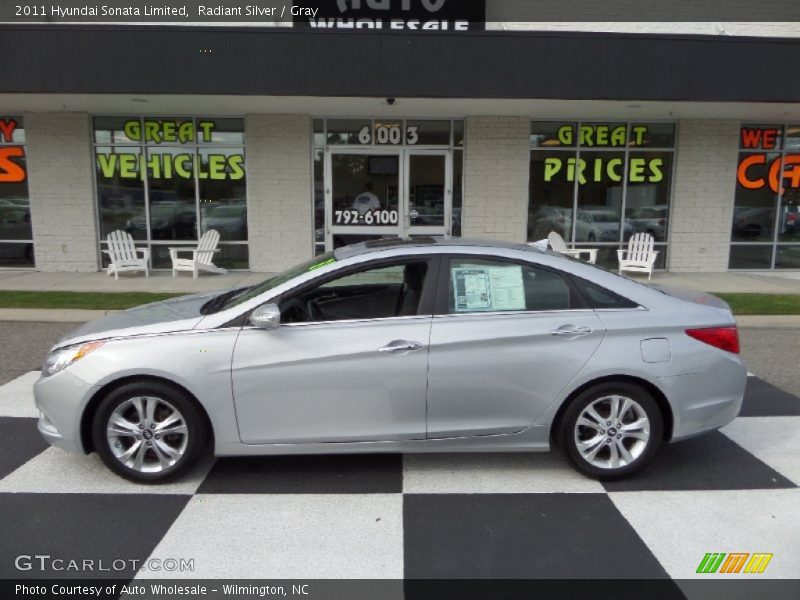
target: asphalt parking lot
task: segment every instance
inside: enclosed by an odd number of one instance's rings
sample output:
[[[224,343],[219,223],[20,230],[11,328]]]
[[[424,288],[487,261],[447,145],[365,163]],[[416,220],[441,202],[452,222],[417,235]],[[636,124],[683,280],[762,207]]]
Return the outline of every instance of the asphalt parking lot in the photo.
[[[719,432],[663,448],[653,465],[637,478],[605,485],[578,475],[557,455],[502,454],[247,458],[208,460],[182,481],[154,487],[131,484],[108,473],[96,457],[73,456],[46,446],[36,432],[30,388],[42,358],[54,341],[76,325],[56,323],[0,323],[0,514],[4,514],[4,533],[0,538],[0,577],[52,577],[58,572],[16,572],[13,559],[21,552],[138,559],[177,557],[194,559],[195,570],[168,577],[305,578],[646,578],[672,580],[686,597],[707,597],[692,591],[690,580],[707,552],[761,552],[774,554],[762,578],[795,578],[794,587],[771,591],[772,598],[796,597],[800,550],[800,460],[800,344],[797,330],[742,330],[741,338],[751,377],[742,417]],[[160,572],[138,573],[130,566],[115,576],[164,577]],[[135,532],[120,542],[119,531]]]

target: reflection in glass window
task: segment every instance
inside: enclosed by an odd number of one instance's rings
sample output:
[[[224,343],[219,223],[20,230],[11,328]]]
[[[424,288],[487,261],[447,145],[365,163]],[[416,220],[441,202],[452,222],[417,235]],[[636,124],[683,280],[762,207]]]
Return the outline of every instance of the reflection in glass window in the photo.
[[[442,233],[460,237],[462,226],[464,121],[449,119],[403,119],[377,117],[373,119],[343,118],[313,119],[313,226],[314,254],[321,254],[330,243],[333,248],[398,234],[406,216],[414,227],[439,227]],[[408,152],[418,147],[422,150],[446,149],[452,157],[452,169],[448,169],[445,156],[415,154]],[[399,187],[406,189],[410,202],[408,215],[399,215]],[[449,217],[444,212],[447,196],[447,171],[452,173],[450,228],[446,229]],[[326,147],[344,145],[358,147],[358,152],[344,152],[342,148],[326,153]],[[409,165],[403,187],[399,184],[402,164]],[[373,154],[359,154],[371,148],[381,148]],[[326,206],[326,193],[331,195],[331,206]],[[325,189],[325,181],[331,183],[330,190]],[[409,153],[408,163],[402,149]],[[332,233],[326,230],[326,226],[334,229]]]
[[[452,211],[452,227],[451,236],[460,238],[462,230],[463,185],[463,151],[459,150],[453,150],[453,188]]]
[[[771,241],[773,237],[776,198],[777,194],[771,190],[769,186],[750,182],[765,181],[768,176],[770,166],[775,160],[780,161],[780,153],[773,153],[764,154],[740,153],[739,158],[740,170],[742,174],[736,188],[732,229],[732,241]]]
[[[464,144],[464,124],[463,120],[455,120],[453,123],[453,146],[463,148]]]
[[[315,146],[323,146],[325,143],[325,139],[324,135],[325,129],[325,123],[324,119],[313,119],[313,140]]]
[[[321,148],[314,148],[314,184],[313,195],[314,217],[314,245],[315,255],[323,254],[325,251],[325,205],[324,182],[324,150]]]
[[[22,117],[0,115],[0,173],[2,177],[0,181],[0,267],[27,268],[34,268],[34,254],[28,184],[24,126]]]
[[[135,147],[97,146],[96,151],[96,167],[98,206],[100,221],[100,236],[103,241],[112,231],[119,230],[126,231],[138,240],[147,240],[144,183],[140,168],[141,148]]]
[[[136,117],[98,117],[94,119],[94,132],[95,142],[105,144],[140,144],[140,139],[133,139],[125,132],[141,131],[141,119]]]
[[[247,241],[247,221],[246,188],[243,148],[220,148],[210,149],[204,148],[199,151],[200,162],[199,179],[199,192],[201,227],[200,236],[210,229],[217,230],[220,234],[220,239],[224,241]]]
[[[395,155],[371,154],[334,154],[331,158],[331,178],[333,190],[332,220],[335,225],[352,228],[352,234],[344,234],[334,237],[334,248],[366,240],[358,229],[386,228],[390,231],[397,227],[399,220],[399,157]]]
[[[577,210],[575,224],[575,242],[604,242],[619,243],[625,158],[624,153],[612,152],[581,152],[578,158],[576,169],[576,175],[578,182]],[[632,233],[630,226],[626,224],[624,240],[628,239]]]
[[[741,125],[740,131],[735,200],[731,232],[731,247],[729,265],[731,269],[799,268],[795,259],[797,244],[800,240],[800,125],[748,124]]]
[[[571,169],[574,173],[574,153],[533,150],[531,154],[529,188],[529,208],[527,238],[530,242],[545,239],[551,231],[557,232],[567,241],[571,240],[573,223],[572,217],[575,188],[574,178],[566,175]]]
[[[197,119],[196,135],[198,143],[205,144],[221,144],[242,145],[244,142],[244,135],[241,119],[227,118],[205,119]]]
[[[629,157],[629,173],[626,191],[625,214],[627,237],[635,233],[646,233],[652,236],[656,243],[667,241],[667,227],[669,220],[670,179],[666,175],[672,172],[672,162],[673,154],[669,152],[630,152]]]
[[[766,269],[770,268],[773,248],[772,245],[731,245],[729,268],[734,269],[743,269],[747,270],[754,269]]]
[[[629,146],[643,148],[647,147],[652,148],[672,148],[675,143],[675,125],[671,123],[633,123],[630,125],[629,138]]]
[[[531,133],[530,137],[531,147],[535,148],[544,147],[548,148],[555,147],[573,147],[577,146],[577,139],[574,134],[576,130],[577,123],[567,123],[547,121],[534,121],[531,125]]]
[[[559,233],[568,245],[598,249],[597,263],[612,268],[617,266],[616,251],[622,248],[634,233],[641,232],[651,234],[659,247],[658,266],[663,269],[666,260],[670,210],[670,185],[674,160],[675,124],[669,123],[579,122],[535,121],[531,124],[530,180],[527,241],[543,240],[551,232]],[[659,148],[649,152],[645,148]]]
[[[410,145],[441,145],[446,146],[450,145],[450,136],[451,124],[449,120],[408,120],[406,123],[406,142]]]
[[[443,226],[445,222],[445,191],[443,183],[445,179],[445,155],[412,154],[408,160],[408,175],[410,219],[413,226]]]
[[[147,170],[151,240],[197,240],[196,194],[194,172],[195,155],[181,147],[152,147],[147,150],[146,166]]]
[[[372,124],[370,119],[329,119],[327,122],[327,144],[331,145],[348,144],[358,145],[367,143],[371,143],[371,134]]]
[[[123,230],[150,247],[153,268],[170,268],[168,245],[183,242],[191,246],[207,229],[216,229],[221,235],[220,251],[215,257],[215,264],[229,268],[247,268],[247,218],[243,120],[232,118],[197,118],[99,117],[94,119],[98,207],[100,222],[101,244],[113,230]]]

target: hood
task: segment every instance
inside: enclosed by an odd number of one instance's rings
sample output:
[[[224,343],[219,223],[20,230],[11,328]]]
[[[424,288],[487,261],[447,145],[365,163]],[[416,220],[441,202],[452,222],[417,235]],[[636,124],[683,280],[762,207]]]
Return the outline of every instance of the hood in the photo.
[[[54,347],[58,347],[87,341],[112,337],[174,332],[192,330],[202,318],[200,310],[205,303],[228,290],[217,291],[188,295],[162,301],[150,303],[112,314],[84,324],[61,338]]]

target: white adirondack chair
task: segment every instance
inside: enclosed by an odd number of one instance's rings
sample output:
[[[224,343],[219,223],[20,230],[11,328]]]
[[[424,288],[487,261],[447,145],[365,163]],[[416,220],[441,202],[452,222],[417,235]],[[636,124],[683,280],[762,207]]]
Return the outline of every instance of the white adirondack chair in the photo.
[[[584,254],[588,254],[588,262],[595,265],[598,249],[590,248],[569,249],[561,235],[554,231],[551,231],[548,236],[548,239],[551,249],[556,252],[579,258]]]
[[[619,274],[623,271],[639,272],[648,273],[648,280],[651,278],[658,251],[654,251],[654,239],[652,235],[645,233],[636,233],[629,239],[627,249],[617,251],[619,263]]]
[[[149,249],[145,248],[136,248],[133,237],[128,233],[121,230],[115,230],[107,236],[108,249],[102,251],[110,257],[110,263],[107,269],[107,276],[113,273],[118,281],[120,272],[129,271],[144,271],[146,276],[149,277],[149,270],[148,266],[149,254]]]
[[[219,251],[217,247],[221,235],[216,230],[210,229],[201,238],[197,248],[177,247],[170,247],[169,250],[172,263],[172,271],[173,277],[176,277],[178,271],[191,271],[193,274],[193,278],[197,278],[200,271],[206,271],[214,273],[223,274],[227,273],[226,269],[215,266],[212,261],[215,253]],[[178,253],[191,253],[191,258],[179,258]]]

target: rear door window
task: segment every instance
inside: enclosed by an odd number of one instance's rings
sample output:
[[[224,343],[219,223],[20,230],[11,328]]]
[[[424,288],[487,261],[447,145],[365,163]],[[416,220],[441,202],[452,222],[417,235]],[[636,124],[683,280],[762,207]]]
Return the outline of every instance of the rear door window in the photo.
[[[449,260],[447,291],[447,314],[457,314],[503,312],[568,310],[573,307],[573,291],[565,277],[557,272],[531,265],[515,262],[467,257],[454,257]]]

